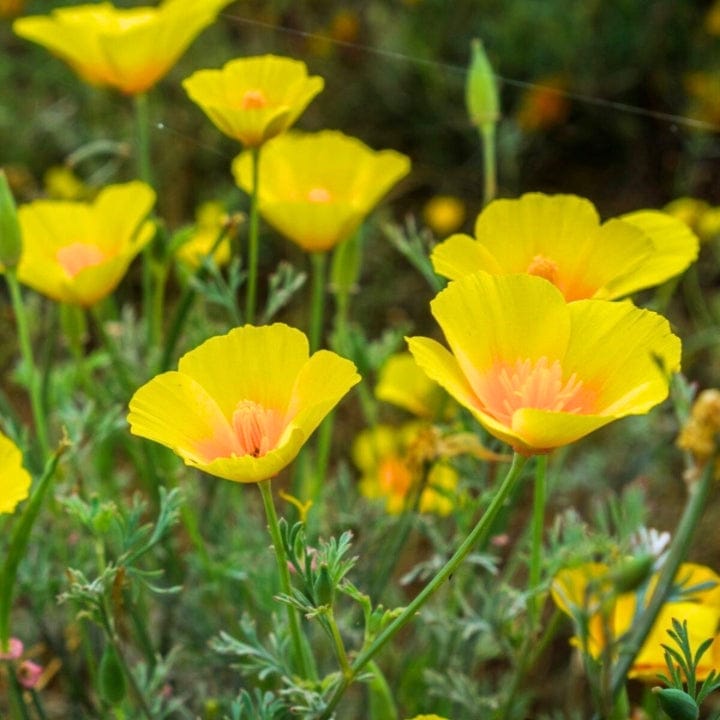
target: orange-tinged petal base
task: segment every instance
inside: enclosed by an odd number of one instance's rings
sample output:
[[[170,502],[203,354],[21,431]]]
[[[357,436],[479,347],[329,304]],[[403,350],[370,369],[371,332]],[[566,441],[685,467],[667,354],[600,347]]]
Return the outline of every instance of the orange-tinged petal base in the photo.
[[[81,270],[101,264],[105,259],[105,255],[100,248],[92,244],[80,242],[75,242],[59,249],[56,254],[56,258],[60,264],[71,277],[75,277]]]
[[[284,429],[283,415],[276,410],[267,409],[257,403],[250,400],[242,400],[233,413],[232,424],[237,437],[239,449],[238,455],[252,455],[256,457],[261,457],[275,447]]]
[[[240,104],[241,109],[245,110],[252,109],[259,109],[267,107],[269,103],[267,98],[263,91],[258,89],[253,89],[251,90],[247,90],[243,95]]]

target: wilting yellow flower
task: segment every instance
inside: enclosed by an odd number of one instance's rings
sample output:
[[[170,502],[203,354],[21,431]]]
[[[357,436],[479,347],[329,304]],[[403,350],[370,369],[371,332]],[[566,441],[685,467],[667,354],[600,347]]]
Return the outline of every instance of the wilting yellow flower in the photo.
[[[422,371],[409,353],[397,353],[389,358],[383,365],[379,373],[379,378],[375,390],[375,395],[379,400],[393,404],[421,418],[436,419],[442,411],[447,412],[448,407],[451,403],[450,399],[445,392]]]
[[[464,203],[458,197],[443,195],[438,195],[431,198],[425,205],[422,212],[424,221],[437,236],[446,236],[455,231],[461,226],[465,219],[466,212]]]
[[[699,478],[708,462],[720,451],[718,444],[718,437],[720,433],[720,390],[714,389],[706,389],[699,394],[692,407],[690,416],[682,428],[677,440],[677,446],[690,453],[694,463],[694,467],[686,472],[685,476],[687,481],[691,482]],[[716,460],[715,471],[716,478],[720,477],[720,460]]]
[[[197,71],[183,82],[183,86],[191,98],[223,133],[241,142],[247,147],[256,147],[286,130],[294,123],[310,102],[323,89],[324,81],[320,76],[308,76],[305,63],[288,58],[270,55],[237,59],[225,64],[221,70],[207,69]]]
[[[422,369],[466,407],[489,432],[525,454],[541,453],[572,442],[620,417],[646,412],[668,395],[668,374],[680,368],[680,340],[672,334],[666,319],[652,312],[638,309],[629,302],[614,303],[592,299],[567,303],[557,288],[546,280],[529,275],[494,276],[480,272],[451,282],[431,303],[432,313],[442,328],[452,352],[430,338],[409,338],[409,348]]]
[[[434,249],[432,259],[435,271],[451,280],[481,270],[496,274],[526,273],[543,277],[557,285],[569,301],[585,298],[614,299],[660,283],[682,272],[697,256],[698,240],[684,224],[659,211],[641,211],[601,224],[594,206],[588,200],[572,195],[552,196],[529,192],[518,199],[493,201],[481,212],[476,221],[475,238],[462,234],[453,235]]]
[[[50,15],[25,17],[14,21],[13,28],[16,34],[43,46],[70,65],[84,80],[94,85],[109,86],[131,95],[147,91],[167,73],[199,33],[214,21],[218,12],[232,0],[195,0],[191,3],[181,0],[166,0],[160,6],[120,9],[107,2],[55,9]]]
[[[407,509],[411,494],[421,480],[421,470],[425,457],[416,458],[415,443],[423,444],[422,434],[428,427],[418,423],[409,423],[398,428],[381,424],[363,431],[355,439],[352,450],[353,461],[362,473],[359,487],[362,495],[370,499],[384,499],[386,511],[391,514],[398,514]],[[433,463],[428,473],[425,486],[420,497],[419,510],[424,513],[433,513],[444,516],[449,514],[454,507],[458,478],[457,472],[448,464],[441,460]]]
[[[273,477],[292,461],[315,428],[359,379],[354,364],[330,351],[320,350],[309,357],[308,340],[302,332],[283,324],[258,327],[247,325],[210,339],[181,358],[177,370],[160,374],[139,389],[131,399],[128,419],[132,433],[153,440],[170,448],[186,463],[212,475],[239,482],[256,482]]]
[[[577,626],[577,634],[571,642],[595,658],[599,657],[604,649],[615,643],[632,628],[637,610],[637,594],[633,592],[616,594],[609,578],[610,568],[602,563],[590,563],[573,568],[565,569],[558,573],[552,583],[551,594],[558,608],[586,628],[583,634]],[[657,681],[657,674],[666,670],[662,645],[671,643],[667,630],[672,628],[672,619],[687,621],[690,644],[694,651],[705,640],[716,636],[720,617],[720,577],[708,567],[686,562],[678,570],[675,583],[688,593],[667,602],[663,606],[629,673],[629,677]],[[720,669],[720,657],[714,647],[704,655],[698,667],[697,679],[704,679],[712,669]],[[650,580],[645,595],[646,602],[651,595],[658,578],[655,574]]]
[[[209,201],[201,205],[196,212],[196,223],[194,231],[178,249],[176,255],[181,262],[190,267],[198,267],[203,257],[210,252],[224,228],[228,213],[220,202]],[[218,267],[227,264],[231,256],[231,246],[230,239],[226,233],[213,253],[213,258]]]
[[[570,102],[565,91],[565,80],[556,76],[541,78],[534,84],[527,88],[522,97],[520,107],[517,114],[517,123],[521,129],[530,132],[546,129],[562,123],[566,120],[570,109]]]
[[[91,203],[44,200],[38,200],[19,208],[18,214],[23,236],[23,251],[18,269],[20,281],[52,299],[74,305],[89,307],[111,293],[120,282],[132,260],[152,238],[155,231],[155,224],[146,218],[155,201],[155,193],[147,184],[136,181],[104,188]]]
[[[28,493],[32,478],[22,465],[23,458],[20,449],[4,434],[0,433],[0,513],[12,513],[19,502],[28,497]]]
[[[317,252],[329,250],[354,232],[366,216],[394,184],[409,172],[410,162],[406,156],[392,150],[374,151],[359,140],[337,131],[324,131],[312,134],[292,132],[280,136],[264,147],[259,171],[259,209],[264,218],[280,232],[306,251]],[[248,193],[252,187],[252,159],[249,152],[244,152],[233,161],[233,171],[237,184]]]

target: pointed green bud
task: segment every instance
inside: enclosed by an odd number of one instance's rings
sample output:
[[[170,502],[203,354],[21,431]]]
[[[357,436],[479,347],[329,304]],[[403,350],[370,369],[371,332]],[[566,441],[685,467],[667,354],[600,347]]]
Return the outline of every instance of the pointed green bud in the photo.
[[[478,127],[488,124],[495,124],[499,118],[499,98],[496,78],[481,41],[475,38],[472,42],[472,57],[466,80],[466,105],[472,123]]]
[[[668,716],[672,720],[698,720],[699,716],[699,709],[693,698],[685,692],[676,688],[666,688],[654,687],[652,691],[656,696],[662,709]]]
[[[633,592],[644,584],[649,578],[653,570],[654,560],[654,556],[646,554],[624,560],[619,563],[609,571],[608,576],[618,594]]]
[[[332,580],[327,563],[322,563],[319,569],[319,573],[314,587],[317,604],[319,606],[327,605],[332,606],[334,595],[334,588]]]
[[[122,666],[115,650],[112,645],[108,643],[105,647],[100,663],[98,671],[98,691],[101,698],[110,705],[116,705],[124,699],[126,691],[126,684]]]
[[[4,171],[0,170],[0,268],[15,268],[19,262],[22,250],[22,241],[20,228],[17,215],[17,208]]]

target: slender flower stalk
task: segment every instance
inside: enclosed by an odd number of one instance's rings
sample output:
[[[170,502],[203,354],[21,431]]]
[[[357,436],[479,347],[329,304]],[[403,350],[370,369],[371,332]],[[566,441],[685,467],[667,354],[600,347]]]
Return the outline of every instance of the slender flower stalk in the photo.
[[[429,599],[457,569],[474,547],[486,539],[496,517],[515,487],[522,473],[527,457],[515,452],[511,466],[487,509],[474,528],[452,556],[434,577],[397,618],[388,625],[365,650],[361,652],[352,664],[352,673],[343,677],[339,682],[322,713],[318,716],[318,720],[329,720],[347,688],[360,672],[400,629],[414,618],[416,614]]]
[[[63,441],[53,455],[48,459],[43,473],[36,485],[28,503],[25,507],[19,520],[14,528],[9,543],[6,557],[0,573],[0,652],[8,652],[10,634],[10,613],[12,601],[12,596],[19,564],[24,555],[29,541],[31,530],[38,515],[44,498],[52,483],[59,460],[62,455],[69,446],[67,442]]]
[[[27,315],[15,268],[7,268],[5,273],[16,323],[21,354],[29,375],[29,392],[35,428],[44,463],[50,453],[48,437],[47,422],[44,405],[42,401],[42,384],[39,370],[34,360]]]
[[[483,176],[484,180],[483,207],[487,206],[497,196],[497,165],[496,142],[496,126],[494,122],[489,122],[484,124],[480,128],[480,135],[483,152]]]
[[[542,547],[547,489],[546,471],[547,467],[547,455],[537,455],[536,459],[533,510],[531,532],[531,549],[528,588],[530,596],[528,603],[528,628],[531,635],[537,626],[541,609],[541,604],[537,594],[538,587],[540,583],[542,563]]]
[[[253,147],[250,151],[252,162],[252,183],[250,201],[248,245],[248,273],[246,289],[246,303],[245,322],[252,324],[255,320],[257,293],[257,281],[259,246],[259,213],[258,209],[259,183],[260,147]],[[316,350],[315,346],[311,344],[311,351]]]
[[[258,483],[261,493],[268,523],[268,528],[274,545],[281,591],[284,595],[291,596],[291,585],[287,558],[282,539],[278,519],[273,500],[270,479],[266,479]],[[286,607],[296,665],[303,678],[310,678],[312,673],[314,674],[312,657],[302,632],[296,609],[288,605]]]
[[[311,310],[309,333],[310,348],[312,353],[319,348],[324,321],[324,305],[326,281],[327,252],[311,252],[312,272],[312,287]]]

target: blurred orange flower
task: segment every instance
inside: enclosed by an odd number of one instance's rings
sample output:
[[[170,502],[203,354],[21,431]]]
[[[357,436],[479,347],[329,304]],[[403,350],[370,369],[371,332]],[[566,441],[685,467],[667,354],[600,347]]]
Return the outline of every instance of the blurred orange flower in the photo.
[[[141,387],[131,399],[128,419],[132,433],[169,447],[189,465],[215,476],[238,482],[250,483],[272,478],[294,459],[302,446],[323,419],[359,379],[354,364],[330,351],[321,350],[309,356],[307,337],[297,329],[279,323],[260,327],[248,325],[234,329],[225,335],[211,338],[181,358],[177,370],[160,374]]]
[[[308,252],[322,252],[330,249],[351,235],[387,191],[410,171],[410,161],[406,156],[392,150],[374,151],[359,140],[337,131],[325,131],[312,134],[293,132],[283,134],[264,147],[259,171],[259,209],[264,218],[281,233]],[[248,193],[252,190],[252,158],[250,152],[244,152],[233,161],[233,171],[237,184]]]
[[[19,18],[12,26],[16,34],[43,46],[66,62],[86,81],[94,85],[113,87],[128,95],[143,93],[152,87],[168,72],[199,33],[214,21],[217,15],[231,0],[195,0],[191,3],[181,0],[165,0],[159,7],[116,8],[108,2],[55,9],[50,15]]]
[[[556,76],[538,79],[536,83],[527,88],[521,99],[520,106],[516,116],[518,125],[524,130],[530,132],[547,129],[565,122],[570,110],[570,102],[565,92],[565,82]]]
[[[320,76],[308,76],[306,64],[300,61],[272,55],[236,59],[225,64],[221,70],[206,69],[197,71],[183,81],[183,86],[190,97],[223,133],[241,142],[247,147],[256,147],[286,130],[294,123],[310,102],[323,89],[324,81]]]
[[[147,184],[136,181],[104,188],[91,203],[48,200],[38,200],[19,208],[18,215],[23,237],[23,250],[18,270],[20,281],[52,299],[74,305],[89,307],[114,291],[134,258],[154,236],[155,224],[146,218],[155,201],[155,193]]]

